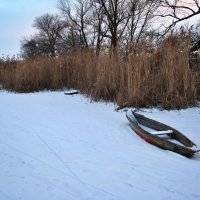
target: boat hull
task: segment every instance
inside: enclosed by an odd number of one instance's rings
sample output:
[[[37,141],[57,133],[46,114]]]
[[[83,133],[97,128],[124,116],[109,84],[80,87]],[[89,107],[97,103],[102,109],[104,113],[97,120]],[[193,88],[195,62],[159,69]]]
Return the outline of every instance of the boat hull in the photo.
[[[153,145],[166,150],[172,151],[176,153],[180,154],[189,158],[193,156],[197,151],[190,149],[195,146],[196,146],[194,143],[181,133],[175,129],[169,126],[154,120],[147,118],[142,115],[135,113],[133,113],[134,116],[139,123],[150,128],[160,131],[169,130],[173,130],[173,133],[169,136],[173,139],[175,139],[184,145],[184,146],[177,144],[162,138],[156,135],[152,135],[152,134],[145,130],[139,125],[127,114],[126,115],[126,116],[130,123],[130,125],[134,132],[147,142]]]

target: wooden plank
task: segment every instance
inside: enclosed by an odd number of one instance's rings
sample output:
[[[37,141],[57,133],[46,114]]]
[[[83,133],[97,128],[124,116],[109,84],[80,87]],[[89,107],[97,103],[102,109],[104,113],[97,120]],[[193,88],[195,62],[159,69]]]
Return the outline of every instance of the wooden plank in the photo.
[[[150,134],[155,135],[168,135],[173,133],[173,130],[166,130],[162,131],[153,131],[149,132]]]

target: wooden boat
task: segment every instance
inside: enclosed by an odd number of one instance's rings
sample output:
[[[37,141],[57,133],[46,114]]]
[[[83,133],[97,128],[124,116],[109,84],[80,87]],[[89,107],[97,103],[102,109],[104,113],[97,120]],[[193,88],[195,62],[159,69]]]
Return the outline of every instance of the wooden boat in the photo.
[[[194,143],[189,139],[181,133],[175,129],[167,125],[151,119],[139,114],[132,111],[132,113],[130,116],[127,112],[126,116],[130,123],[130,125],[134,132],[147,142],[160,148],[167,150],[172,151],[187,157],[191,157],[200,150],[197,147],[195,143]],[[144,130],[145,129],[141,127],[141,125],[156,130],[157,132],[156,134],[152,134],[151,132]],[[179,142],[179,144],[175,143],[171,140],[175,140]],[[162,137],[162,136],[166,136],[167,137]],[[168,138],[169,140],[166,139]]]

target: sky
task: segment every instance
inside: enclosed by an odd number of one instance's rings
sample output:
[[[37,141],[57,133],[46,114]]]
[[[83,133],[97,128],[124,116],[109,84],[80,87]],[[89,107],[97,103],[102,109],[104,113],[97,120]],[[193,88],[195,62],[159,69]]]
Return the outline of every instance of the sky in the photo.
[[[35,30],[32,26],[33,23],[35,18],[44,14],[48,13],[53,14],[58,12],[57,6],[58,0],[0,0],[0,58],[3,54],[5,56],[9,55],[10,56],[20,53],[20,41],[23,37],[28,36],[32,35],[30,34],[34,34]],[[200,18],[199,16],[196,16],[196,18]],[[190,1],[192,0],[188,0],[186,1]],[[71,0],[72,3],[73,0]]]
[[[2,55],[7,56],[7,55],[11,56],[15,54],[20,53],[20,40],[25,36],[29,36],[34,33],[34,29],[32,26],[33,23],[35,18],[42,15],[46,13],[55,14],[53,13],[58,13],[57,4],[58,0],[0,0],[0,58]]]

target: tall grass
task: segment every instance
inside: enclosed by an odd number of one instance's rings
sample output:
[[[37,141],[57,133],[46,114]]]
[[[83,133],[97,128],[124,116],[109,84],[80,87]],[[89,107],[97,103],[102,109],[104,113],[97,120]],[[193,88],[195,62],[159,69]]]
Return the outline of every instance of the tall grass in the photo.
[[[56,90],[66,88],[72,88],[77,89],[86,94],[94,100],[100,100],[113,101],[120,105],[141,107],[160,106],[166,109],[177,108],[181,108],[195,105],[199,99],[200,85],[200,77],[197,71],[192,71],[189,67],[189,52],[187,48],[187,38],[180,38],[176,36],[170,36],[162,41],[158,47],[149,52],[148,49],[148,44],[141,45],[140,50],[134,48],[131,54],[125,60],[123,56],[113,57],[105,52],[97,57],[93,51],[82,51],[70,53],[61,56],[57,58],[39,58],[34,60],[0,61],[0,83],[5,89],[18,92],[32,92],[46,89],[51,90]]]

